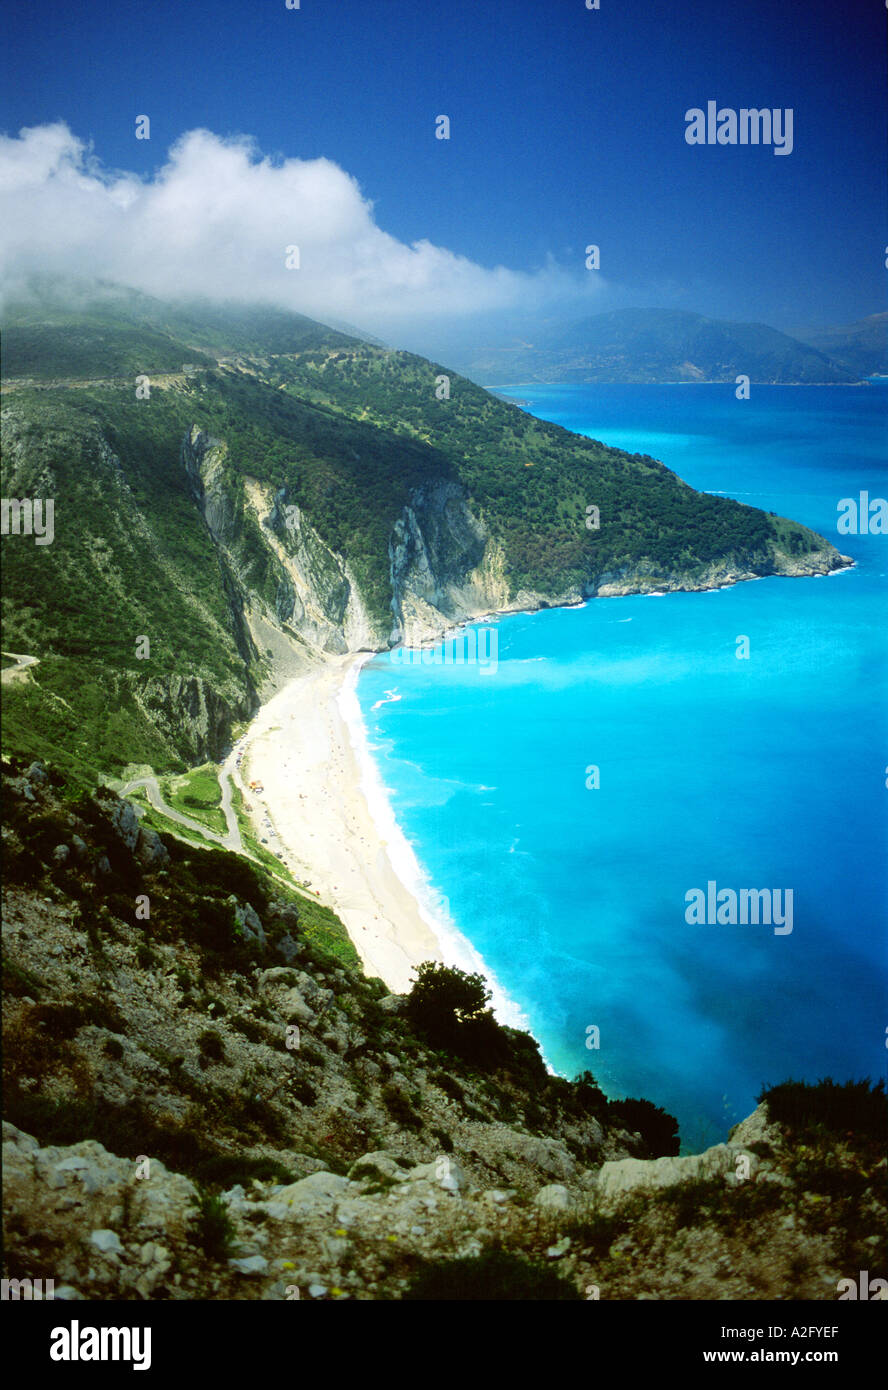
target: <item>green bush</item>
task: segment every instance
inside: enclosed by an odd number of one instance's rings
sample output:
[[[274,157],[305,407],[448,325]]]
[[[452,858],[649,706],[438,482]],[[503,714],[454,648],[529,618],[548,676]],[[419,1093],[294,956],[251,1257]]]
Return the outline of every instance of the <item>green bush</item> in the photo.
[[[458,1042],[461,1026],[471,1020],[475,1020],[485,1009],[491,997],[482,976],[476,974],[470,975],[456,968],[450,968],[436,962],[426,961],[418,967],[416,980],[408,997],[405,1013],[408,1019],[433,1047],[452,1050]]]
[[[764,1087],[758,1097],[759,1103],[766,1103],[770,1120],[796,1131],[804,1131],[820,1127],[834,1134],[845,1133],[880,1142],[888,1130],[888,1099],[883,1079],[874,1084],[868,1079],[838,1083],[827,1077],[814,1084],[789,1080],[772,1087]]]
[[[226,1205],[219,1195],[211,1193],[205,1189],[198,1189],[197,1214],[195,1224],[195,1236],[205,1255],[210,1259],[221,1261],[226,1259],[230,1256],[235,1240],[235,1228]]]
[[[245,1185],[254,1179],[263,1182],[290,1183],[296,1180],[296,1175],[277,1159],[263,1157],[253,1158],[239,1154],[215,1154],[206,1158],[197,1165],[195,1172],[199,1182],[209,1187],[218,1187],[224,1190],[238,1183]]]
[[[453,1054],[480,1071],[508,1071],[520,1085],[537,1090],[545,1085],[547,1074],[536,1040],[528,1034],[499,1025],[488,1006],[491,996],[482,976],[447,967],[437,962],[424,962],[418,967],[417,978],[407,999],[404,1018],[417,1034],[433,1048]]]
[[[590,1071],[584,1070],[573,1081],[573,1103],[574,1113],[604,1119],[608,1106],[608,1100]]]
[[[462,1103],[465,1098],[465,1092],[459,1082],[449,1073],[443,1070],[439,1070],[432,1074],[431,1079],[442,1091],[457,1102]]]
[[[253,1043],[263,1043],[267,1045],[272,1045],[272,1039],[277,1040],[268,1027],[245,1015],[236,1015],[230,1019],[229,1026]]]
[[[198,1042],[200,1056],[212,1062],[223,1062],[226,1055],[223,1040],[216,1029],[206,1029],[199,1035]]]
[[[477,1257],[459,1259],[426,1266],[415,1275],[403,1297],[405,1301],[583,1301],[580,1293],[551,1268],[518,1257],[504,1251],[488,1251]]]
[[[79,1005],[54,1002],[39,1005],[34,1011],[33,1016],[34,1022],[42,1026],[48,1035],[59,1040],[71,1040],[85,1021]]]
[[[31,971],[4,955],[2,963],[2,986],[4,994],[8,993],[12,996],[38,998],[43,987],[41,982]]]
[[[406,1128],[418,1130],[422,1128],[423,1122],[421,1115],[414,1108],[405,1094],[396,1085],[388,1084],[382,1089],[382,1098],[390,1115],[395,1122]]]
[[[679,1153],[680,1144],[677,1119],[645,1099],[627,1099],[609,1102],[607,1109],[608,1121],[633,1133],[640,1132],[648,1157],[675,1156]]]
[[[314,1104],[317,1098],[317,1094],[311,1084],[302,1078],[297,1078],[290,1082],[290,1089],[291,1093],[296,1100],[303,1105],[310,1106]]]

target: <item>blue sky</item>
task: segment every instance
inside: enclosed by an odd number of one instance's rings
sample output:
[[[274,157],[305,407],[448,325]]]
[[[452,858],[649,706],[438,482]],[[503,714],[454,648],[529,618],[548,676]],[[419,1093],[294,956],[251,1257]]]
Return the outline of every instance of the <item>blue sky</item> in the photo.
[[[50,1],[7,12],[0,125],[4,134],[62,120],[105,166],[151,179],[183,132],[202,127],[221,137],[248,134],[271,159],[331,160],[357,182],[380,230],[408,246],[422,239],[478,264],[533,275],[553,266],[582,281],[584,246],[593,241],[602,249],[597,296],[575,299],[583,313],[626,304],[681,306],[717,316],[764,320],[782,328],[846,321],[884,308],[886,224],[886,9],[881,0],[691,0],[687,3],[600,0],[601,10],[587,11],[583,0],[454,0],[439,6],[420,0],[306,0],[293,12],[281,0],[69,5]],[[792,107],[795,148],[783,158],[766,147],[693,147],[684,142],[684,112],[712,98],[721,106]],[[434,118],[444,112],[453,122],[449,142],[434,139]],[[151,115],[151,141],[134,139],[134,118]],[[520,286],[502,322],[521,322]],[[555,314],[569,313],[571,298],[563,283]]]

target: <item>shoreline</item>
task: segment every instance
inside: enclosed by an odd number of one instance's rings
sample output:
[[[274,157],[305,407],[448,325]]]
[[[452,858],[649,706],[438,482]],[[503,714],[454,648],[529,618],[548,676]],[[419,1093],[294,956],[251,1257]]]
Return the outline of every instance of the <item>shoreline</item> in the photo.
[[[378,976],[394,994],[409,993],[414,969],[429,959],[483,975],[492,994],[491,1007],[500,1023],[534,1034],[526,1015],[504,990],[478,951],[451,920],[448,900],[431,885],[397,819],[372,751],[356,692],[362,666],[383,653],[368,651],[337,656],[318,656],[318,665],[294,677],[263,705],[239,742],[243,766],[232,769],[241,787],[251,821],[260,837],[266,832],[296,880],[340,917],[368,976]],[[804,575],[748,575],[692,590],[655,590],[602,594],[529,608],[495,610],[458,621],[457,628],[560,608],[575,611],[586,608],[593,598],[667,597],[672,592],[721,592],[757,578],[824,578],[858,568],[855,559],[839,554],[841,563],[823,572]],[[421,644],[438,641],[452,625],[422,634]],[[251,780],[264,788],[260,795],[249,790]]]
[[[402,994],[410,991],[413,971],[422,961],[433,960],[484,975],[493,995],[492,1006],[500,1022],[529,1031],[528,1020],[498,984],[478,952],[450,921],[446,901],[435,894],[397,820],[373,756],[357,696],[357,684],[362,666],[377,653],[368,652],[332,658],[293,679],[261,708],[243,739],[242,780],[261,784],[262,794],[248,789],[250,817],[260,834],[276,840],[286,866],[319,902],[338,913],[368,975],[380,977],[392,992]]]

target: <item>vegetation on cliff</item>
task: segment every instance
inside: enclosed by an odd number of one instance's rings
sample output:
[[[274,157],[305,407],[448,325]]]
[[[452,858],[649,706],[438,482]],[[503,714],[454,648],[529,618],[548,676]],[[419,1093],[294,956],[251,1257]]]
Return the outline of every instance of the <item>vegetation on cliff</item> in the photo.
[[[240,857],[158,837],[113,793],[86,794],[49,769],[12,762],[4,767],[6,889],[4,907],[5,1276],[55,1277],[60,1298],[289,1298],[341,1299],[836,1298],[837,1280],[878,1267],[885,1164],[875,1132],[884,1126],[885,1090],[868,1084],[773,1087],[728,1143],[694,1157],[673,1156],[675,1121],[647,1101],[608,1101],[587,1072],[572,1082],[547,1074],[534,1040],[491,1019],[483,979],[438,966],[424,965],[410,996],[395,996],[361,973],[345,931],[332,912]],[[486,1045],[476,1053],[480,1020]]]
[[[410,513],[447,535],[450,513],[427,499],[443,486],[462,500],[481,537],[474,548],[443,543],[434,584],[457,584],[494,547],[506,597],[529,594],[552,603],[593,590],[603,577],[626,573],[693,586],[715,572],[763,573],[810,556],[826,566],[839,558],[829,545],[804,527],[727,499],[697,493],[661,464],[541,422],[430,361],[363,342],[296,316],[258,310],[176,309],[126,294],[77,311],[12,309],[4,340],[3,495],[54,500],[53,544],[37,546],[26,536],[5,536],[4,646],[40,657],[40,666],[9,690],[5,747],[28,756],[47,755],[83,779],[137,762],[172,771],[219,756],[235,721],[251,713],[270,659],[247,620],[258,613],[292,644],[313,640],[301,629],[271,521],[247,504],[245,479],[299,513],[315,540],[310,576],[335,629],[354,583],[370,628],[365,640],[383,647],[396,627],[401,597],[391,561],[394,530]],[[212,501],[226,544],[211,530],[183,444],[195,425],[216,448]],[[138,643],[150,638],[150,660]]]

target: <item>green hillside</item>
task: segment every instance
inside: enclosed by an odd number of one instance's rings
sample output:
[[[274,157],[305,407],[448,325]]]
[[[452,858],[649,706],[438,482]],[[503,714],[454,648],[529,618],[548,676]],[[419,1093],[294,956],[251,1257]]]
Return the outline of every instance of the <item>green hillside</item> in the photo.
[[[510,597],[528,591],[555,603],[572,591],[592,592],[600,575],[648,569],[691,588],[716,564],[773,574],[776,559],[835,553],[808,529],[723,498],[697,493],[651,457],[631,455],[539,421],[426,359],[361,342],[299,316],[263,309],[177,308],[126,293],[87,310],[32,305],[9,310],[4,338],[3,496],[55,499],[55,539],[43,547],[22,536],[4,536],[3,648],[41,658],[28,677],[7,685],[5,746],[11,751],[52,756],[76,774],[118,771],[130,762],[172,769],[218,757],[234,722],[251,714],[270,658],[252,638],[246,614],[260,612],[296,643],[306,639],[283,619],[288,582],[270,530],[245,503],[245,478],[297,507],[329,554],[344,559],[375,630],[388,634],[396,607],[390,546],[395,525],[431,488],[450,483],[498,548]],[[225,513],[226,544],[211,534],[183,461],[183,439],[195,426],[219,445],[214,504]],[[171,373],[138,400],[136,376]],[[448,375],[450,399],[437,399],[436,382]],[[599,508],[600,529],[587,528],[587,508]],[[136,654],[141,636],[150,637],[150,661]]]

